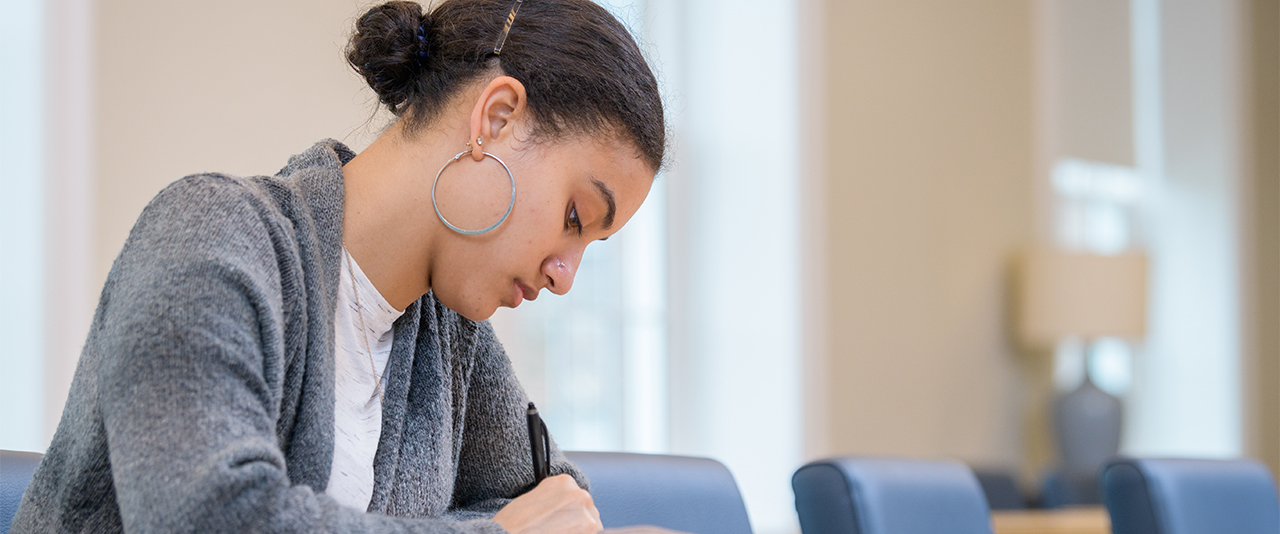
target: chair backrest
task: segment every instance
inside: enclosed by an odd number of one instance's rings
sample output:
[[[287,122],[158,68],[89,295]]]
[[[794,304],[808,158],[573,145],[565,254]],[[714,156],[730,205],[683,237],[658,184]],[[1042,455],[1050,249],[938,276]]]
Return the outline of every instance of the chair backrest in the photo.
[[[0,534],[7,534],[26,488],[30,481],[34,472],[42,457],[40,453],[22,452],[0,450]]]
[[[1111,517],[1113,533],[1118,534],[1190,534],[1214,532],[1238,534],[1274,534],[1280,531],[1280,503],[1275,484],[1268,469],[1259,462],[1247,460],[1132,459],[1117,459],[1107,464],[1102,471],[1104,501]]]
[[[664,455],[567,451],[566,456],[590,479],[592,496],[605,528],[639,525],[651,525],[696,534],[751,534],[751,528],[740,492],[732,475],[724,465],[712,459]]]
[[[794,474],[792,481],[802,534],[933,534],[944,532],[951,534],[991,534],[990,515],[986,499],[973,472],[963,463],[950,461],[852,457],[842,457],[813,462],[802,467]]]

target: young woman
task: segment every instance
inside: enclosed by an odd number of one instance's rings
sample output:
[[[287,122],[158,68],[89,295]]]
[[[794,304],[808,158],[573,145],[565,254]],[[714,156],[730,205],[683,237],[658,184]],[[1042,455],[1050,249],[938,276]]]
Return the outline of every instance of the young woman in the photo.
[[[108,277],[59,427],[15,518],[14,532],[594,532],[602,528],[582,475],[553,450],[552,476],[534,487],[525,417],[526,399],[487,320],[498,306],[516,306],[545,290],[567,293],[586,245],[614,234],[639,208],[663,159],[665,127],[655,79],[625,27],[589,0],[447,0],[428,13],[411,1],[377,5],[359,19],[347,58],[399,120],[359,156],[334,140],[323,141],[295,156],[277,176],[241,178],[210,174],[187,177],[166,188],[145,208]]]

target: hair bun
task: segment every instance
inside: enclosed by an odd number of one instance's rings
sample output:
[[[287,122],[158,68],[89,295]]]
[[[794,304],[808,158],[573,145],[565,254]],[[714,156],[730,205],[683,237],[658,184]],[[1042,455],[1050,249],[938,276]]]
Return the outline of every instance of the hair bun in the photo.
[[[407,1],[392,1],[368,10],[356,23],[356,31],[350,42],[347,53],[347,60],[377,94],[380,101],[396,111],[410,100],[420,74],[430,56],[430,25],[419,3]]]

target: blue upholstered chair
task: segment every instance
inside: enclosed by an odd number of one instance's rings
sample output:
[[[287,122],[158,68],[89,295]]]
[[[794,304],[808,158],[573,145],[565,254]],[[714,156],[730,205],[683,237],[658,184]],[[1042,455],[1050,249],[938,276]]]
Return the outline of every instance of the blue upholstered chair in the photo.
[[[40,453],[20,452],[0,450],[0,534],[7,534],[24,492],[31,479],[34,472],[42,457]]]
[[[990,516],[987,502],[973,472],[960,462],[856,457],[841,457],[813,462],[802,467],[794,474],[792,481],[801,527],[804,534],[991,534]]]
[[[724,465],[712,459],[662,455],[570,451],[565,453],[569,460],[582,470],[590,480],[592,497],[606,528],[640,525],[650,525],[697,534],[752,534],[744,503],[734,478]]]
[[[1103,499],[1110,514],[1114,534],[1275,534],[1280,531],[1280,503],[1275,484],[1268,469],[1258,462],[1246,460],[1118,459],[1107,464],[1102,471]]]

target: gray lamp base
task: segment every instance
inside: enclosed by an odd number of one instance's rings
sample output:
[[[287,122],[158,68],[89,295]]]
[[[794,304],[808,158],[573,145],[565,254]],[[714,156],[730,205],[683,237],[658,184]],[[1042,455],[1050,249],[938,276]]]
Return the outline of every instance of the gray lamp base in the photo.
[[[1115,456],[1119,452],[1122,424],[1122,406],[1120,400],[1097,387],[1087,375],[1081,386],[1069,393],[1059,396],[1054,402],[1054,423],[1056,443],[1064,466],[1069,472],[1084,473],[1096,473],[1106,461]]]

